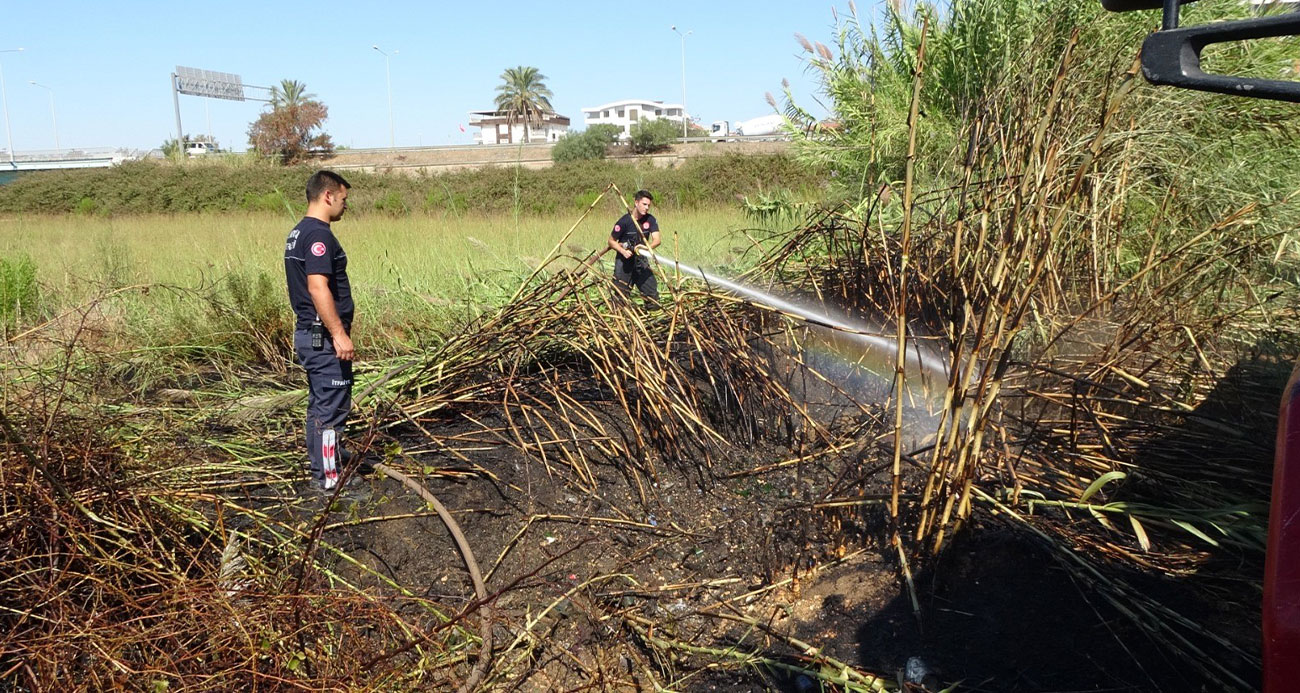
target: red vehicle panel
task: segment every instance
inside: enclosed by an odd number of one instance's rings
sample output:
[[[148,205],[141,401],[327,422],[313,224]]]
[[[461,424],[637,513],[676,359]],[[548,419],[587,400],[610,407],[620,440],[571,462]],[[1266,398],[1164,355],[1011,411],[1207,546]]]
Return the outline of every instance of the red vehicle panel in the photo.
[[[1264,583],[1262,622],[1264,692],[1269,693],[1286,693],[1300,690],[1300,386],[1300,367],[1296,367],[1285,389],[1279,414]]]

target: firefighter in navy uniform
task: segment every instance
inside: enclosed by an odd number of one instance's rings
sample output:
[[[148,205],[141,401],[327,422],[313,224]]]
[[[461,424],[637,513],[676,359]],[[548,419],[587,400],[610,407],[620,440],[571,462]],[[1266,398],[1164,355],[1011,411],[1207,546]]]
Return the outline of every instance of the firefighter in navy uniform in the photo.
[[[318,171],[306,183],[307,214],[289,234],[286,242],[285,267],[289,299],[296,316],[294,347],[299,363],[307,371],[309,388],[306,421],[306,436],[312,481],[318,489],[329,490],[337,486],[345,457],[343,438],[344,424],[351,406],[353,346],[350,336],[354,308],[347,271],[347,256],[331,229],[330,223],[340,220],[346,211],[349,183],[332,171]]]
[[[649,212],[653,197],[647,190],[641,190],[635,193],[633,211],[637,219],[632,219],[632,214],[625,214],[616,222],[607,243],[618,255],[615,260],[614,278],[621,297],[625,298],[630,295],[630,286],[635,285],[644,297],[647,308],[659,308],[659,298],[657,282],[648,260],[635,252],[637,245],[645,245],[652,249],[660,245],[661,239],[657,220]]]

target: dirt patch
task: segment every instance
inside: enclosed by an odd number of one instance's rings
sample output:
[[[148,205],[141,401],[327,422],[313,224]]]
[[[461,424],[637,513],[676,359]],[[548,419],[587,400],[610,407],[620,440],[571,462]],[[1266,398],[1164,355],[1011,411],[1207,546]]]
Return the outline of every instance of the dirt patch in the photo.
[[[808,509],[838,483],[838,471],[813,463],[704,483],[664,466],[645,506],[638,503],[632,471],[614,464],[597,465],[595,493],[536,460],[495,449],[470,454],[471,462],[428,469],[424,482],[456,515],[496,596],[498,649],[524,638],[535,643],[500,654],[492,672],[505,690],[570,690],[598,682],[613,691],[667,685],[677,690],[816,690],[811,679],[786,671],[760,668],[731,671],[698,670],[688,657],[669,661],[645,643],[636,626],[649,621],[681,641],[762,654],[803,666],[808,662],[782,638],[794,638],[839,661],[894,679],[911,658],[920,658],[938,680],[984,691],[1111,690],[1136,691],[1200,690],[1204,683],[1079,582],[1033,537],[988,517],[966,531],[936,561],[915,567],[919,614],[914,614],[880,508],[851,514]],[[372,476],[360,492],[350,492],[333,507],[324,539],[344,549],[357,564],[321,555],[337,576],[367,590],[391,593],[393,583],[453,611],[471,604],[473,593],[462,562],[443,525],[418,498],[390,479]],[[1145,583],[1196,616],[1211,611],[1190,589],[1152,578]],[[731,474],[783,455],[775,446],[761,446],[732,455]],[[322,511],[324,499],[307,509]]]

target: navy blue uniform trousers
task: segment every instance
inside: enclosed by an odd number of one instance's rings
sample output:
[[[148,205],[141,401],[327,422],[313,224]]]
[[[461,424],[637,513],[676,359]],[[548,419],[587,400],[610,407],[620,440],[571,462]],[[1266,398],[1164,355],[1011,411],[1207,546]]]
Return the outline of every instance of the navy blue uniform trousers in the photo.
[[[294,346],[299,363],[307,372],[309,386],[306,422],[306,441],[309,453],[311,475],[327,488],[333,487],[337,481],[344,457],[343,442],[344,424],[350,411],[352,384],[352,362],[340,360],[335,353],[331,338],[326,333],[321,349],[312,349],[310,330],[296,330],[294,334]]]
[[[632,286],[636,286],[645,299],[646,308],[655,309],[659,308],[659,296],[656,278],[646,258],[634,254],[632,258],[624,258],[620,255],[616,257],[614,274],[615,284],[619,292],[619,297],[624,300],[629,299]]]

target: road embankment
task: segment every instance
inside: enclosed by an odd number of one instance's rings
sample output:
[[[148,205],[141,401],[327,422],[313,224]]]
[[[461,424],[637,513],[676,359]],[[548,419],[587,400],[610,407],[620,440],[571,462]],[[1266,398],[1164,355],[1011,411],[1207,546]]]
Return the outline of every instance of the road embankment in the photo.
[[[374,172],[438,173],[518,164],[529,169],[547,168],[553,165],[551,154],[552,144],[531,144],[527,145],[473,145],[449,147],[341,150],[322,162],[328,168],[343,170],[362,170]],[[691,142],[674,145],[666,151],[650,155],[635,155],[614,150],[608,158],[614,160],[650,160],[655,166],[672,167],[692,158],[735,154],[758,155],[784,153],[791,144],[785,141],[750,141],[746,142]]]

